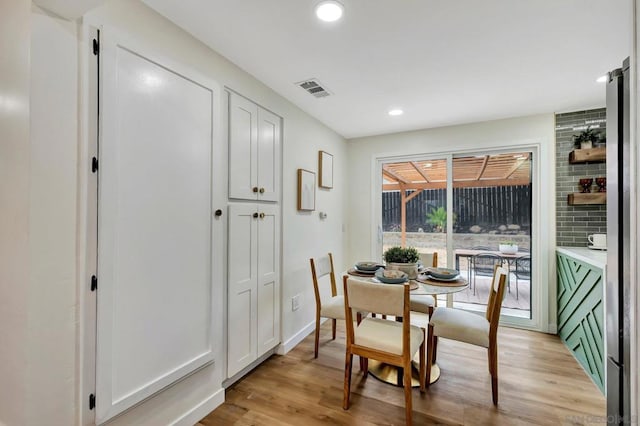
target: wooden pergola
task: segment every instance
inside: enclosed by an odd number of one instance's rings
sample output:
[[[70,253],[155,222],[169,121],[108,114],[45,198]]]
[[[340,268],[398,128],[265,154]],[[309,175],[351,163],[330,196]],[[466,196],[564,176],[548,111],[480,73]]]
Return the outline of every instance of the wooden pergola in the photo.
[[[531,181],[531,169],[530,152],[475,156],[453,158],[453,188],[470,188],[523,185],[529,185]],[[383,191],[400,191],[401,197],[401,245],[406,246],[406,204],[425,190],[434,189],[443,189],[447,187],[447,163],[445,159],[437,160],[413,161],[385,164],[382,169],[383,177]],[[408,195],[406,191],[415,191]]]

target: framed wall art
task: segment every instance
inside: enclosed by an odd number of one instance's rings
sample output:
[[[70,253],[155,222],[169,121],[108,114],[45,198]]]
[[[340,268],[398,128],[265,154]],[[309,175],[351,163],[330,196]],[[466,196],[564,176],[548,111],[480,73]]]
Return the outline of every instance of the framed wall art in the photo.
[[[319,151],[319,186],[323,188],[333,188],[333,155],[327,152],[323,151]]]
[[[315,193],[316,177],[315,173],[304,169],[298,169],[298,211],[311,211],[315,210]]]

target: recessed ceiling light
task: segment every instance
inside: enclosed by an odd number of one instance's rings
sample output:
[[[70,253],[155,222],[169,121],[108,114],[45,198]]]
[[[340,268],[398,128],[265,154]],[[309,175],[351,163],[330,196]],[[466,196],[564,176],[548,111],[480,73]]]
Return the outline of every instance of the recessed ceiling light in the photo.
[[[596,82],[601,83],[602,83],[606,82],[607,78],[607,75],[604,75],[602,76],[598,78],[597,78]]]
[[[429,168],[433,166],[433,164],[431,163],[426,163],[425,166],[427,168]]]
[[[404,113],[402,109],[392,109],[388,111],[388,114],[391,116],[398,116],[403,114]]]
[[[342,17],[344,8],[342,4],[337,1],[333,0],[327,0],[319,3],[316,7],[315,11],[318,18],[319,19],[326,22],[333,22],[338,20]]]

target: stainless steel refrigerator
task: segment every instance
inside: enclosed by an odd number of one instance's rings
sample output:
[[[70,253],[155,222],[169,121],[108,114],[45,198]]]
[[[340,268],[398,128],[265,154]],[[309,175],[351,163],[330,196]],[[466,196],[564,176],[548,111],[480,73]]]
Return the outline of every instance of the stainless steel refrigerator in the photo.
[[[608,233],[605,302],[606,365],[607,415],[608,424],[630,424],[630,326],[629,322],[630,306],[630,179],[630,112],[629,57],[623,61],[622,68],[611,71],[608,75],[607,86],[607,137],[607,235]]]

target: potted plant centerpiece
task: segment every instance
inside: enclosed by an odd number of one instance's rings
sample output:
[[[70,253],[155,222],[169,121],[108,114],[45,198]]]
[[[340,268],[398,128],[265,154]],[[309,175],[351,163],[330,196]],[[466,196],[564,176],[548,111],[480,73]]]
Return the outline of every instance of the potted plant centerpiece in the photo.
[[[394,246],[385,251],[383,256],[389,270],[390,269],[401,270],[407,274],[409,279],[413,279],[417,278],[418,272],[419,253],[414,247],[406,247]]]
[[[507,241],[505,242],[501,242],[499,245],[499,251],[504,254],[516,254],[518,251],[518,245],[512,241]]]

